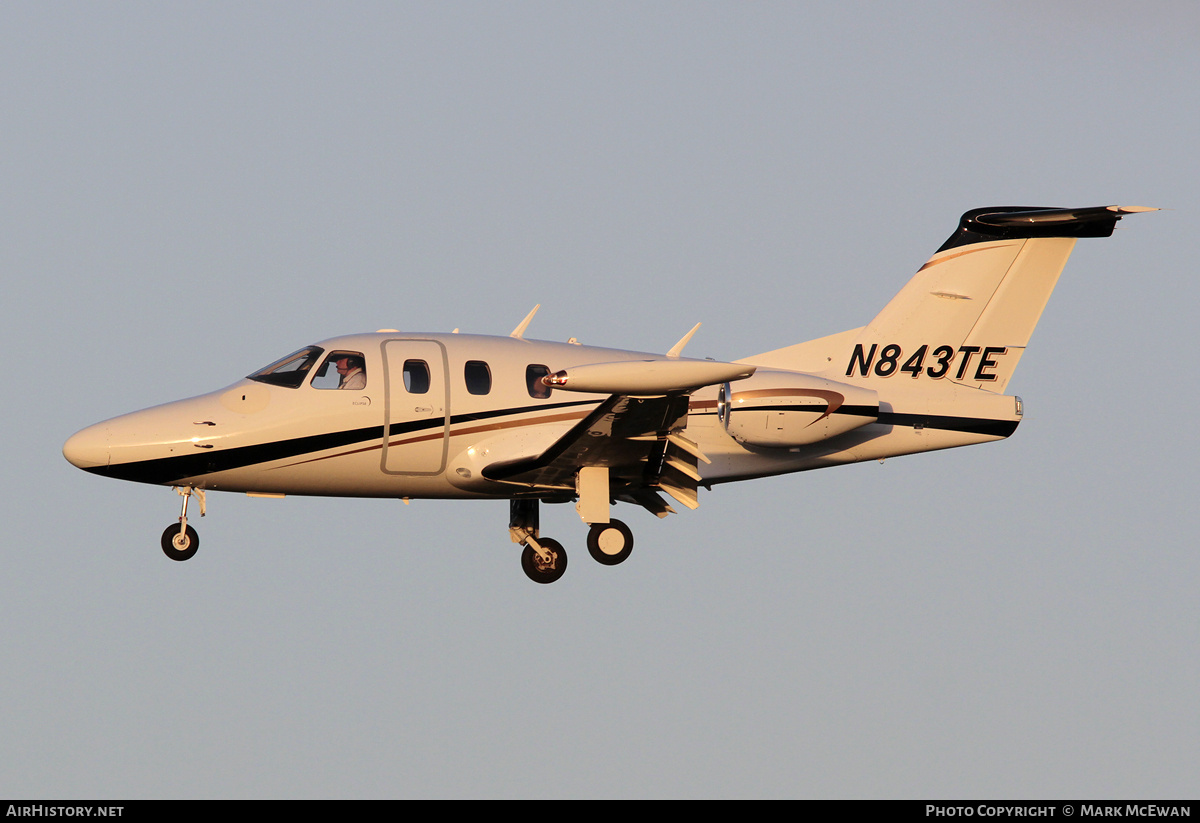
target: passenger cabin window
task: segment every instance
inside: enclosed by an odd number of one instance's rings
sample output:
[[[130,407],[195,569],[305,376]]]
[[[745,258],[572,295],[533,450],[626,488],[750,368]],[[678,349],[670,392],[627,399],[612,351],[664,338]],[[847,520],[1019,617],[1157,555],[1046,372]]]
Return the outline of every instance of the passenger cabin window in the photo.
[[[541,378],[550,374],[549,369],[544,365],[535,364],[527,366],[526,372],[526,380],[528,392],[531,397],[537,399],[545,399],[551,396],[552,389],[541,382]]]
[[[324,350],[316,346],[309,346],[285,357],[248,376],[248,378],[255,381],[288,388],[298,388],[303,382],[312,366],[317,362]]]
[[[472,360],[466,362],[464,369],[464,378],[468,393],[475,395],[488,395],[491,388],[491,377],[490,368],[485,361]]]
[[[410,393],[421,394],[429,392],[431,381],[429,367],[425,360],[405,360],[403,370],[403,378],[405,389]]]
[[[361,352],[335,351],[328,355],[312,380],[311,384],[314,388],[328,389],[363,390],[366,386],[365,358]]]

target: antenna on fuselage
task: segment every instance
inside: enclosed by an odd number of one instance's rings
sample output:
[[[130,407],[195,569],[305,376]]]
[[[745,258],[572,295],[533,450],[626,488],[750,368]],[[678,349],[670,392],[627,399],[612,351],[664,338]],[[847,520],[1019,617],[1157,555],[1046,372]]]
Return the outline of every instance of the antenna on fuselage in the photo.
[[[523,339],[523,335],[535,315],[540,308],[540,304],[536,304],[533,308],[518,326],[513,331],[509,336],[517,339]]]
[[[698,322],[695,326],[680,339],[667,353],[666,357],[677,358],[681,355],[684,348],[702,324]]]

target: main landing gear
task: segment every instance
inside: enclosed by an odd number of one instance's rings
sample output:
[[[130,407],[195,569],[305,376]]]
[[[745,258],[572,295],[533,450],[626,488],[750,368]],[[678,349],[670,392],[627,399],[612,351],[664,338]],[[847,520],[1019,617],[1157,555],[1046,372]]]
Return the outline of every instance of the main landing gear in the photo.
[[[195,529],[187,523],[187,511],[189,498],[194,495],[198,498],[202,518],[205,514],[205,501],[204,490],[191,487],[174,487],[176,492],[183,497],[180,519],[178,523],[167,527],[161,537],[161,546],[166,556],[176,561],[185,561],[194,556],[199,548],[199,538]]]
[[[521,565],[526,575],[535,582],[545,584],[557,581],[565,572],[567,565],[567,553],[558,541],[539,535],[538,500],[510,500],[510,536],[513,542],[522,544]],[[595,523],[591,525],[587,540],[588,551],[595,560],[604,565],[614,566],[630,557],[634,542],[632,532],[627,525],[618,520],[611,519],[606,523]]]
[[[565,573],[568,561],[566,552],[560,543],[550,538],[540,538],[528,537],[521,555],[522,568],[528,577],[535,582],[544,584],[555,582]]]
[[[601,564],[611,566],[619,564],[630,556],[634,542],[632,533],[628,526],[619,520],[612,519],[607,523],[596,523],[591,525],[587,540],[588,551],[595,560]]]

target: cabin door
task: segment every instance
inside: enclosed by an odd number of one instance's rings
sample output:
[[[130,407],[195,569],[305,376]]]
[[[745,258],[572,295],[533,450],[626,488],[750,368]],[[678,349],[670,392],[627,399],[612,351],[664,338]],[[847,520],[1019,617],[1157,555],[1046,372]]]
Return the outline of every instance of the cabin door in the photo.
[[[450,410],[448,369],[445,350],[441,343],[435,340],[415,339],[387,339],[382,345],[386,376],[385,433],[382,455],[382,470],[387,474],[430,475],[441,473],[445,468],[447,458]]]

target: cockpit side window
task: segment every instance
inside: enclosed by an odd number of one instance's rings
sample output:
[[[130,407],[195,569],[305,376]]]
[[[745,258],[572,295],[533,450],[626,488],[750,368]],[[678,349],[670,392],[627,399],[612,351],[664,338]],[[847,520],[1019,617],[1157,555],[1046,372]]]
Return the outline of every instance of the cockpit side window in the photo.
[[[527,365],[526,374],[526,381],[528,393],[532,398],[539,399],[550,398],[552,389],[541,382],[541,378],[551,374],[547,366],[538,364]]]
[[[268,384],[290,388],[298,388],[303,382],[308,372],[320,357],[324,350],[316,346],[309,346],[285,357],[248,376],[249,379]]]
[[[490,393],[492,379],[490,369],[485,361],[472,360],[466,362],[464,369],[464,377],[467,390],[471,395],[486,395]]]
[[[406,392],[417,394],[423,394],[429,391],[431,382],[429,366],[426,361],[413,359],[404,361],[403,372],[403,379]]]
[[[314,388],[327,389],[361,390],[366,388],[367,378],[365,367],[365,359],[361,352],[345,351],[334,351],[329,354],[313,378],[311,384]]]

